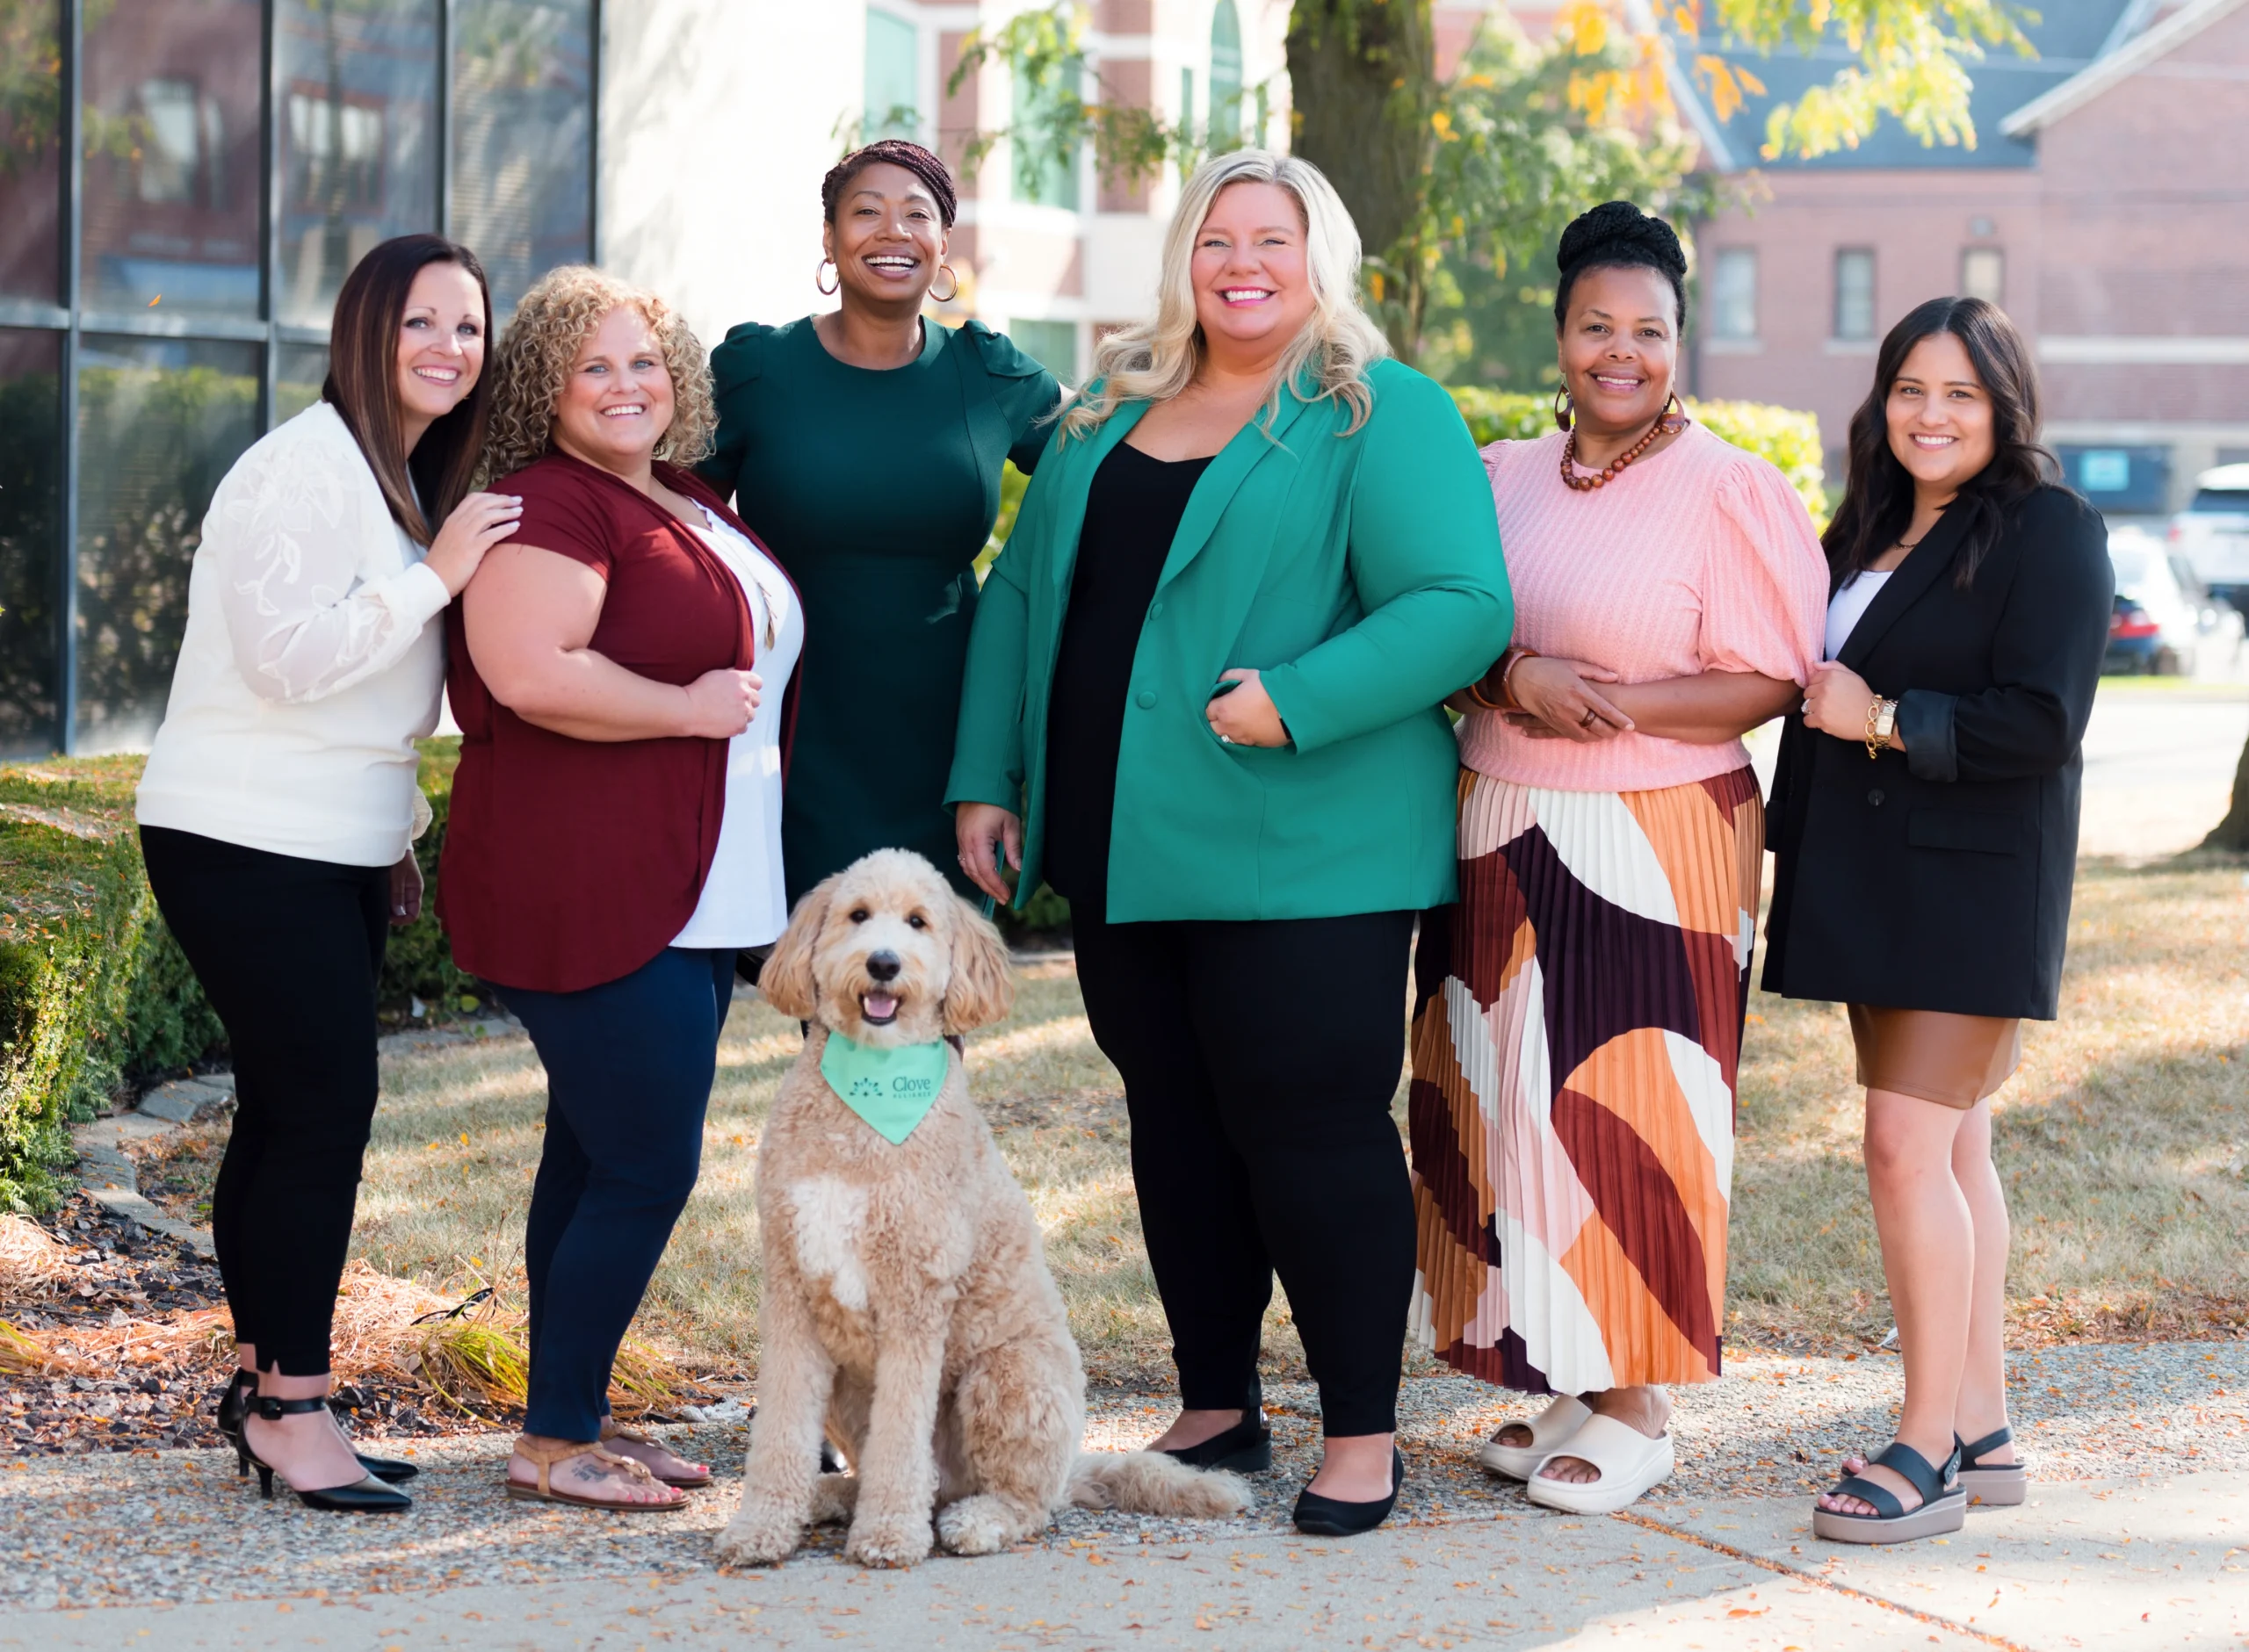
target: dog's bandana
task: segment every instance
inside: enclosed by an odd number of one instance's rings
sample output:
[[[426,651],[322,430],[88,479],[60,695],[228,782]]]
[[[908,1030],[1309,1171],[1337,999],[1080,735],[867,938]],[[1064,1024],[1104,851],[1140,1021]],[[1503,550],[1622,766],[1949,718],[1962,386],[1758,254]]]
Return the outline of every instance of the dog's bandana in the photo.
[[[948,1050],[942,1041],[896,1048],[865,1047],[838,1032],[830,1032],[821,1062],[821,1075],[842,1100],[892,1144],[902,1144],[936,1104],[948,1072]]]

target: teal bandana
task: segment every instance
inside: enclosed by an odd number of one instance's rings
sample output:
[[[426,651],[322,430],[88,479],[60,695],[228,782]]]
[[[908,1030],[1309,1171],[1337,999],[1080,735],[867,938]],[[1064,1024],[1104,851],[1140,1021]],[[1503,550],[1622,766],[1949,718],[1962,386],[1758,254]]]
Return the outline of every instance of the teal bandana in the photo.
[[[821,1062],[821,1075],[839,1098],[892,1144],[902,1144],[935,1105],[948,1074],[948,1050],[942,1041],[896,1048],[862,1046],[839,1032],[830,1032]]]

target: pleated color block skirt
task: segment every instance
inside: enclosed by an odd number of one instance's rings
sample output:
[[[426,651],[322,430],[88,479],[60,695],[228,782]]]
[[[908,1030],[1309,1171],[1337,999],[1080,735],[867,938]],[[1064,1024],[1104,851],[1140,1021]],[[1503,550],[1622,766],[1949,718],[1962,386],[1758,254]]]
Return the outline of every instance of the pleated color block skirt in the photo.
[[[1409,1117],[1418,1231],[1414,1332],[1453,1367],[1520,1390],[1577,1394],[1626,1384],[1704,1382],[1718,1375],[1737,1073],[1762,865],[1763,809],[1754,773],[1747,767],[1708,781],[1642,792],[1572,792],[1523,787],[1464,769],[1459,790],[1459,905],[1425,916],[1418,956]]]

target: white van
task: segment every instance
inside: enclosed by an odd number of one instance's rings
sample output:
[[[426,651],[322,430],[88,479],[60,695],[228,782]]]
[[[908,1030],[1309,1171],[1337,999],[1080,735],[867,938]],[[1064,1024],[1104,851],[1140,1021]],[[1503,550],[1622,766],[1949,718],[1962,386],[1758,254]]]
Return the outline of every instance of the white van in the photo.
[[[2174,515],[2167,534],[2171,551],[2185,557],[2210,594],[2249,613],[2249,464],[2234,464],[2203,471],[2197,479],[2197,490],[2187,509]]]

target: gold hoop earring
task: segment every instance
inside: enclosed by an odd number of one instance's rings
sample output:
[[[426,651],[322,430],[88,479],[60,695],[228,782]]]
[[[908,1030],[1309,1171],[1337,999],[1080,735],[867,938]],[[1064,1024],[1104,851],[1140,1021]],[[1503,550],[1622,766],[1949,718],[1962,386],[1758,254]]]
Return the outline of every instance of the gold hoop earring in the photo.
[[[1565,384],[1557,386],[1552,406],[1552,416],[1558,430],[1566,432],[1572,430],[1573,421],[1573,400],[1569,394]]]
[[[834,261],[824,256],[816,268],[815,276],[815,287],[822,295],[832,296],[840,290],[840,267],[836,271],[835,285],[824,285],[821,273],[833,266]]]
[[[951,302],[959,296],[960,285],[958,274],[947,264],[940,264],[940,272],[953,278],[952,292],[944,295],[936,295],[934,291],[934,280],[929,296],[936,303],[944,304]]]

